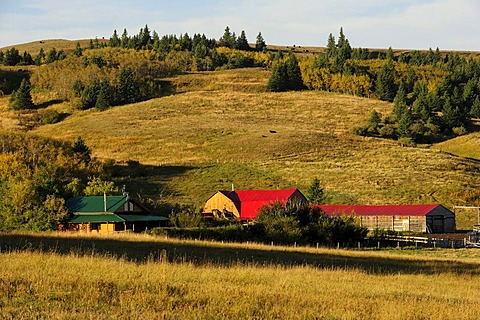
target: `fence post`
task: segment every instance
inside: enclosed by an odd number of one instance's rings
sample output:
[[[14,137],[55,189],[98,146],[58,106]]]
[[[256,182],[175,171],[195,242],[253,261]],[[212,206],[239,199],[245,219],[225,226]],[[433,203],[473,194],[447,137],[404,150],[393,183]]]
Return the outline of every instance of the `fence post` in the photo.
[[[380,249],[380,241],[378,241],[377,245],[377,249]]]
[[[337,249],[341,248],[340,247],[340,243],[338,241],[337,245]]]
[[[317,250],[319,247],[319,243],[317,241],[316,246]]]

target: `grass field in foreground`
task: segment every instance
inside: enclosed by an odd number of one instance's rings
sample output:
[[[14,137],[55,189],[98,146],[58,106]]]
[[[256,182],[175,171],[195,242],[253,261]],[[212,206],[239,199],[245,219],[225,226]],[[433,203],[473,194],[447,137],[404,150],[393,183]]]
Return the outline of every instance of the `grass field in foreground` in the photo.
[[[137,235],[86,237],[46,234],[0,234],[2,249],[0,256],[0,318],[7,318],[132,319],[172,318],[177,319],[313,319],[476,319],[480,300],[480,286],[476,280],[480,274],[480,262],[476,254],[465,255],[465,250],[449,250],[451,258],[428,258],[419,249],[413,258],[384,252],[375,252],[277,247],[167,240]],[[429,254],[437,252],[441,255],[448,250],[428,250]],[[455,258],[457,254],[464,258]]]

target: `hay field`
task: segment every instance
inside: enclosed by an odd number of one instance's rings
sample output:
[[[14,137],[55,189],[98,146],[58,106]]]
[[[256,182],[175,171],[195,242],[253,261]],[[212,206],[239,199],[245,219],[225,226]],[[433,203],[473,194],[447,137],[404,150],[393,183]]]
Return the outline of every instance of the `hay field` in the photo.
[[[396,250],[414,252],[413,257],[389,252],[352,251],[327,249],[274,247],[251,244],[241,245],[204,242],[166,240],[138,235],[121,235],[97,237],[73,235],[35,234],[0,234],[2,249],[0,256],[0,317],[4,319],[32,318],[47,319],[133,319],[167,318],[172,319],[463,319],[477,319],[480,300],[480,287],[477,280],[480,270],[480,261],[472,254],[464,256],[465,250],[430,250],[434,257],[427,257],[422,250]],[[447,251],[451,257],[445,258],[435,257]]]

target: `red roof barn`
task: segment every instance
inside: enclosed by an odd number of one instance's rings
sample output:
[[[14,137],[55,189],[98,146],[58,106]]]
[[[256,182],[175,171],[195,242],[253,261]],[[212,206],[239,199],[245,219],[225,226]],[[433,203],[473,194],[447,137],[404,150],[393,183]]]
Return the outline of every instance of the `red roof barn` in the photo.
[[[247,190],[225,191],[219,191],[210,198],[207,201],[204,207],[204,214],[219,218],[236,218],[242,220],[254,220],[259,213],[261,208],[272,203],[280,202],[284,205],[292,203],[303,203],[307,202],[305,196],[296,188],[291,189],[277,190]]]
[[[407,231],[437,233],[450,232],[455,232],[455,214],[442,205],[436,204],[406,204],[402,205],[316,205],[328,215],[343,214],[354,214],[360,217],[361,225],[371,230],[379,229],[399,231]]]

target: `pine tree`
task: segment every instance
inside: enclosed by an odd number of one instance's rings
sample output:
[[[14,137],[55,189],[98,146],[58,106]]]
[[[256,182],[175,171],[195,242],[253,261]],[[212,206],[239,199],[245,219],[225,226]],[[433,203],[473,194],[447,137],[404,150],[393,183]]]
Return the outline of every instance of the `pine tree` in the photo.
[[[22,59],[22,58],[20,55],[18,50],[13,47],[10,49],[6,50],[6,53],[3,60],[4,60],[4,64],[8,66],[14,66],[20,63]]]
[[[4,52],[0,50],[0,64],[4,64],[4,56],[5,58]]]
[[[48,53],[47,57],[47,61],[45,62],[50,63],[51,63],[57,60],[57,52],[55,48],[52,48]]]
[[[394,103],[393,114],[396,120],[398,121],[401,117],[404,111],[407,107],[406,96],[403,83],[402,83],[399,88],[393,102]]]
[[[140,44],[140,48],[143,47],[145,47],[150,44],[152,40],[151,38],[150,31],[147,24],[143,29],[141,29],[139,36]]]
[[[287,89],[292,90],[301,90],[303,87],[303,82],[301,74],[301,71],[299,66],[298,61],[295,56],[292,52],[290,52],[287,61],[285,62],[286,66],[285,67],[286,71],[287,83]]]
[[[478,95],[477,95],[475,99],[471,109],[470,111],[470,115],[475,118],[480,118],[480,99]]]
[[[266,44],[264,39],[261,33],[262,32],[259,32],[256,39],[255,50],[259,52],[264,51],[266,48]]]
[[[120,45],[120,40],[119,38],[116,30],[114,30],[114,32],[112,36],[109,41],[110,46],[113,47],[119,47]]]
[[[34,61],[32,57],[29,53],[25,51],[22,58],[21,64],[26,65],[33,65],[34,63]]]
[[[315,177],[309,187],[308,192],[308,199],[311,204],[320,204],[324,202],[325,198],[325,197],[323,189],[320,184],[320,180],[319,179]]]
[[[392,60],[388,60],[386,64],[381,68],[377,76],[376,85],[376,91],[377,95],[380,100],[389,101],[393,101],[397,91],[397,88],[395,82],[395,75],[396,71]]]
[[[230,48],[234,49],[236,46],[236,39],[235,35],[231,33],[229,26],[227,26],[224,31],[224,32],[223,36],[219,39],[219,41],[218,45],[221,46]]]
[[[128,33],[126,28],[125,28],[122,34],[121,39],[121,47],[124,48],[128,48],[129,40],[129,38]]]
[[[451,99],[447,96],[444,103],[442,111],[442,118],[443,122],[447,128],[451,129],[462,126],[462,121],[461,112],[459,108],[452,105]]]
[[[119,103],[122,104],[137,102],[140,98],[140,90],[135,78],[135,74],[133,70],[126,68],[121,68],[119,75],[119,84],[118,91],[120,100]]]
[[[328,58],[333,58],[336,54],[336,49],[335,38],[332,33],[330,33],[327,42],[326,53]]]
[[[14,110],[33,109],[35,106],[32,99],[31,92],[31,86],[30,82],[28,78],[24,78],[21,82],[19,89],[12,94],[10,102],[10,107]]]
[[[73,52],[75,56],[79,57],[82,56],[82,49],[80,45],[80,42],[77,42],[76,46]]]
[[[45,53],[43,48],[40,48],[39,52],[35,58],[35,65],[41,65],[44,61],[46,57]]]
[[[108,109],[110,106],[110,90],[109,85],[107,81],[104,81],[101,86],[99,91],[95,105],[95,107],[101,111]]]
[[[285,62],[284,64],[282,60],[277,60],[273,62],[272,67],[271,75],[269,79],[268,86],[269,90],[275,92],[279,92],[284,91],[287,89],[288,85],[288,79],[286,67]]]
[[[244,30],[242,30],[240,35],[237,40],[237,47],[239,50],[248,51],[250,50],[250,46],[249,46],[247,38]]]
[[[386,59],[392,59],[392,60],[394,59],[394,55],[393,52],[392,47],[389,47],[386,54]]]
[[[411,113],[411,112],[407,107],[403,112],[398,122],[398,133],[401,139],[402,138],[410,138],[413,136],[412,132],[411,127],[413,124],[413,119]]]
[[[87,164],[91,161],[91,153],[90,149],[85,143],[83,139],[82,139],[80,135],[75,142],[72,148],[74,153],[78,155],[81,161]]]

